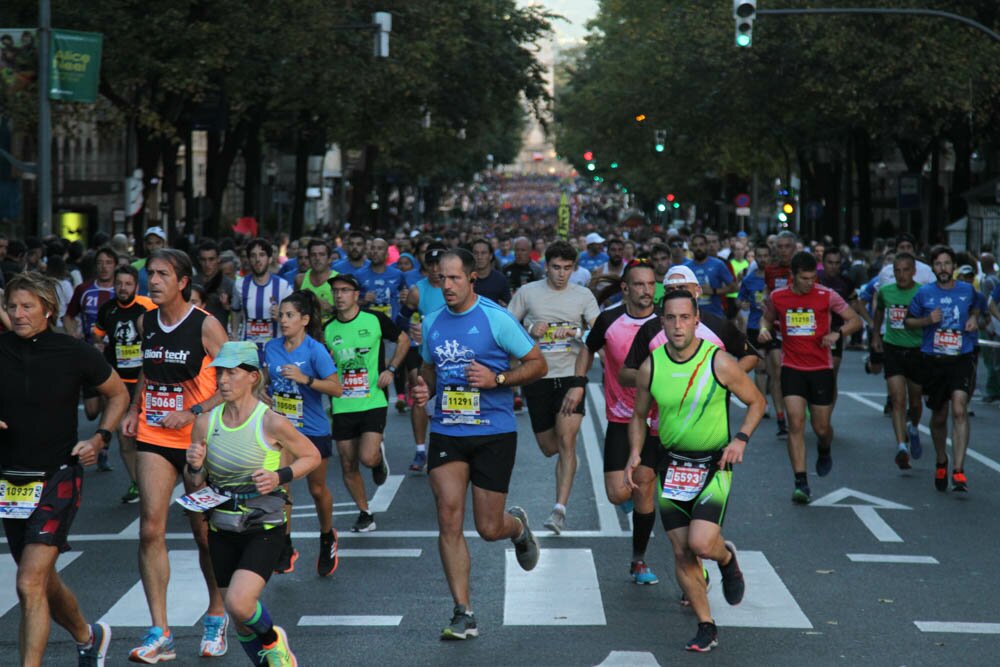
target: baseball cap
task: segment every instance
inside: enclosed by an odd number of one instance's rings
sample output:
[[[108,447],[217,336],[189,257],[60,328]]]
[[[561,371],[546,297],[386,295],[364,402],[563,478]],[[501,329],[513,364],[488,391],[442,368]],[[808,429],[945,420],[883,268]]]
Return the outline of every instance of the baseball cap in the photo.
[[[663,284],[666,286],[675,285],[698,284],[698,280],[691,269],[682,265],[674,265],[667,270]]]
[[[424,264],[436,263],[440,261],[441,256],[447,252],[447,248],[442,244],[438,243],[430,244],[424,255]]]
[[[975,275],[975,270],[972,266],[968,265],[962,265],[958,270],[958,275]]]
[[[588,245],[593,244],[601,244],[605,243],[605,239],[599,233],[595,232],[590,232],[586,237],[586,242]]]
[[[260,369],[260,363],[257,346],[253,341],[230,341],[223,344],[218,354],[209,365],[213,367],[226,368],[234,368],[244,366],[250,366],[256,369]]]
[[[745,231],[741,231],[737,233],[737,237],[742,238],[746,238],[749,236],[748,235]]]
[[[338,273],[338,274],[330,278],[330,282],[341,282],[349,284],[354,289],[360,291],[361,287],[357,278],[351,273]]]
[[[145,234],[143,238],[147,237],[151,235],[157,236],[165,242],[167,241],[167,236],[165,232],[162,227],[158,226],[154,226],[147,229]]]

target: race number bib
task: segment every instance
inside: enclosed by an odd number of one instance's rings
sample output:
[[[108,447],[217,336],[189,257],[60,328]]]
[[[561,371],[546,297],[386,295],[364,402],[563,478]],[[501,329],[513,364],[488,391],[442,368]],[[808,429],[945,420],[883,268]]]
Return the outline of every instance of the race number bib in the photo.
[[[707,480],[709,472],[709,460],[693,461],[684,459],[672,458],[663,478],[663,485],[661,493],[663,498],[681,502],[690,501],[697,497],[703,489]]]
[[[177,498],[176,502],[189,511],[201,513],[214,508],[224,503],[231,501],[231,497],[223,493],[218,492],[209,487],[206,487],[192,493]]]
[[[889,320],[889,328],[896,330],[905,330],[905,319],[907,315],[908,309],[906,306],[891,306],[887,309]]]
[[[345,398],[367,398],[370,394],[369,378],[367,368],[359,369],[345,370],[343,377],[343,392],[342,396]]]
[[[253,342],[260,343],[267,343],[273,336],[273,330],[271,320],[249,319],[246,324],[246,339]]]
[[[949,356],[956,356],[960,354],[962,347],[962,332],[958,330],[941,328],[936,330],[933,337],[933,350],[934,354]]]
[[[274,411],[290,420],[295,427],[301,429],[304,424],[304,405],[302,396],[300,394],[288,392],[275,392],[273,399],[273,407]]]
[[[556,338],[556,332],[560,329],[574,329],[573,323],[563,322],[561,323],[550,323],[539,343],[539,349],[544,352],[567,351],[571,349],[571,337]]]
[[[141,345],[137,343],[133,345],[129,345],[115,344],[115,352],[118,369],[127,369],[140,368],[142,364],[142,358]]]
[[[810,309],[794,309],[786,312],[785,333],[788,336],[814,336],[816,333],[816,320],[814,311]]]
[[[0,478],[0,518],[7,519],[27,519],[38,506],[45,484],[42,480],[28,482],[23,484],[16,484],[6,479]]]
[[[144,410],[147,424],[151,426],[160,426],[162,421],[167,415],[184,409],[184,391],[181,385],[169,385],[147,384],[145,390],[145,399]]]
[[[480,424],[480,389],[461,385],[446,385],[442,393],[441,402],[442,424]]]

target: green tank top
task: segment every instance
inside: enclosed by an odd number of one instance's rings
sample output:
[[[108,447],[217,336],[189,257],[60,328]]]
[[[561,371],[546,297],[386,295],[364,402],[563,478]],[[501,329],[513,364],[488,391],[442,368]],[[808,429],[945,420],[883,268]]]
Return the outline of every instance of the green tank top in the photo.
[[[749,261],[745,259],[741,260],[730,259],[729,263],[734,274],[734,277],[739,284],[740,278],[740,274],[744,272],[749,266]],[[725,295],[729,298],[738,298],[738,291]]]
[[[703,339],[692,357],[683,363],[674,362],[667,353],[665,344],[651,352],[651,367],[650,392],[659,409],[659,435],[664,448],[684,452],[711,452],[725,447],[730,441],[728,415],[729,391],[716,378],[713,368],[714,357],[719,348]]]
[[[334,360],[343,389],[343,396],[331,399],[333,414],[357,412],[386,407],[388,404],[385,391],[376,386],[382,363],[382,327],[378,318],[370,312],[360,309],[358,314],[349,322],[342,322],[335,317],[324,328],[324,341]]]
[[[213,408],[210,414],[209,427],[206,436],[207,451],[205,466],[209,483],[216,487],[236,493],[255,493],[255,485],[250,476],[258,469],[277,471],[280,466],[281,452],[267,445],[263,435],[263,417],[268,407],[259,402],[249,418],[241,425],[234,428],[227,427],[222,419],[223,404]]]
[[[921,346],[923,333],[922,329],[906,329],[904,322],[911,301],[921,286],[916,283],[908,290],[902,290],[894,283],[881,287],[878,293],[878,305],[884,309],[884,327],[883,342],[893,345],[908,348],[917,348]]]
[[[305,274],[301,285],[301,289],[315,293],[320,300],[324,301],[332,307],[334,303],[332,289],[329,283],[329,279],[317,287],[311,283],[311,277],[312,269],[308,269]],[[337,271],[331,270],[329,278],[339,275]]]

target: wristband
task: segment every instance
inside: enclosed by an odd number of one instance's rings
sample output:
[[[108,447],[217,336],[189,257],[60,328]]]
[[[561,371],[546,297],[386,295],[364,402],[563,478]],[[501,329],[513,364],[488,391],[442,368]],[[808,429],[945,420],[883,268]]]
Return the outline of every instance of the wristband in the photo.
[[[587,376],[575,376],[573,379],[573,387],[586,388],[588,381]]]
[[[102,440],[105,445],[109,444],[112,438],[112,433],[106,429],[100,428],[96,430],[95,434],[101,437]]]
[[[740,431],[733,438],[741,441],[745,443],[749,442],[750,437],[744,432]]]
[[[276,472],[278,476],[279,482],[282,485],[290,483],[293,479],[293,472],[289,466],[285,466],[277,470]]]

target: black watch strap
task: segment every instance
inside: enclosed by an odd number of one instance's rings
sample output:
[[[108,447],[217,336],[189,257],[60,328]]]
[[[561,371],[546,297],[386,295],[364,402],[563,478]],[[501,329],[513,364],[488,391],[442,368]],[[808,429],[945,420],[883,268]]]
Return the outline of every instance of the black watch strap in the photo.
[[[740,440],[744,442],[749,442],[750,436],[745,433],[741,431],[734,436],[734,438]]]
[[[100,428],[96,430],[96,434],[100,436],[105,444],[109,444],[112,438],[112,434],[110,430]]]

